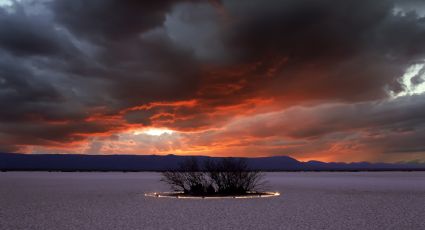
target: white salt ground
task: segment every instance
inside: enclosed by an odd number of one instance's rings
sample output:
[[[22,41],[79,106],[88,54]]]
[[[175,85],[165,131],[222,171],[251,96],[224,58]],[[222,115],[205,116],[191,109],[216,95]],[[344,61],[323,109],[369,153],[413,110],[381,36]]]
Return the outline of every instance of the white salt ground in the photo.
[[[425,172],[366,172],[332,173],[327,172],[267,173],[267,179],[270,184],[270,190],[281,192],[281,196],[269,198],[251,199],[196,200],[186,199],[166,199],[145,197],[144,192],[163,191],[168,190],[167,186],[159,182],[160,175],[156,173],[80,173],[40,172],[2,172],[0,176],[0,229],[38,229],[42,230],[57,229],[95,230],[118,229],[285,229],[416,229],[421,230],[425,229]]]

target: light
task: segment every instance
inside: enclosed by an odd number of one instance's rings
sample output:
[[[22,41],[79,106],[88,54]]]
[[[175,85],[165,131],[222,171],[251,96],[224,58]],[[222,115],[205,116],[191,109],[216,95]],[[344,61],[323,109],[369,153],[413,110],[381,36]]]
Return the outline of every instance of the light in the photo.
[[[396,98],[404,96],[415,95],[425,93],[425,83],[420,80],[416,84],[412,82],[415,77],[419,77],[420,79],[424,79],[425,71],[425,64],[421,63],[422,64],[417,64],[413,65],[406,70],[405,74],[401,77],[401,82],[405,88],[404,89],[403,91],[398,93],[399,94],[392,93],[394,92],[391,93],[393,98]]]
[[[260,198],[264,198],[280,196],[281,194],[278,192],[263,192],[262,194],[258,194],[252,193],[252,195],[248,195],[230,196],[189,196],[191,195],[185,196],[183,192],[153,192],[151,193],[145,193],[144,195],[148,197],[166,198],[187,199],[245,199]],[[181,194],[183,195],[178,195]]]
[[[13,6],[13,2],[10,0],[0,0],[0,7],[5,7],[3,6],[9,7]]]
[[[14,13],[16,12],[16,8],[18,8],[14,5],[14,1],[12,0],[0,0],[0,10],[3,10],[8,13]]]
[[[160,136],[164,134],[172,134],[175,132],[173,131],[168,129],[162,128],[147,128],[149,129],[145,129],[134,131],[133,134],[135,135],[144,134],[152,136]]]

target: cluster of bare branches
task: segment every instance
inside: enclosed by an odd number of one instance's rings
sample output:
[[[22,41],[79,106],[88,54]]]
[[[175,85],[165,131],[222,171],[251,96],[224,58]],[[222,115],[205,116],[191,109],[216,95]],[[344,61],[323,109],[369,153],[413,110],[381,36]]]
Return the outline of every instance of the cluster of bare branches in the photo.
[[[204,194],[208,193],[208,185],[210,184],[208,179],[203,171],[201,171],[196,158],[191,158],[181,164],[178,170],[171,171],[167,171],[162,173],[163,176],[161,180],[169,184],[174,191],[181,191],[187,194]]]
[[[200,167],[196,159],[197,158],[191,158],[181,164],[179,169],[177,170],[163,172],[161,181],[163,181],[170,185],[174,191],[183,192],[186,194],[195,195],[234,195],[245,194],[249,192],[258,192],[265,188],[266,184],[264,180],[264,174],[259,171],[250,170],[245,160],[243,159],[224,158],[218,161],[214,161],[210,160],[206,161],[203,168]]]

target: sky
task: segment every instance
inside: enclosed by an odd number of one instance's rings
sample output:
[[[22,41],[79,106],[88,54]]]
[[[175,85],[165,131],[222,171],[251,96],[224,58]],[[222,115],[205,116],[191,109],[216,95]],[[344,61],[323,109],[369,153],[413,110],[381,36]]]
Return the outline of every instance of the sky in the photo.
[[[0,152],[39,153],[118,154],[167,154],[253,157],[287,155],[300,160],[395,162],[425,162],[425,0],[269,0],[180,1],[176,0],[151,1],[121,0],[0,0]]]

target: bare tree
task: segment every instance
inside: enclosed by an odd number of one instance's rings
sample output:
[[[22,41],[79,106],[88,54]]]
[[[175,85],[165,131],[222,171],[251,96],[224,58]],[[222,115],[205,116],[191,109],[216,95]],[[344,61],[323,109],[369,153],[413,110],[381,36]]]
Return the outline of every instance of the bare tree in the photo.
[[[210,188],[210,183],[206,177],[204,172],[201,171],[198,163],[196,158],[192,157],[185,161],[180,165],[179,169],[172,171],[167,171],[162,173],[162,177],[161,181],[168,183],[174,191],[183,192],[187,194],[199,195],[206,194]]]
[[[193,195],[212,195],[216,194],[225,195],[230,195],[245,194],[249,192],[258,192],[265,188],[264,174],[258,171],[250,170],[245,160],[243,159],[224,158],[218,161],[214,161],[210,160],[206,161],[204,167],[200,168],[196,158],[191,158],[181,164],[178,170],[164,172],[161,180],[169,184],[174,191],[178,191]]]
[[[211,161],[207,161],[206,166],[206,173],[213,183],[213,185],[216,189],[216,192],[220,194],[226,194],[230,195],[235,194],[244,194],[248,192],[256,192],[260,191],[265,188],[266,183],[264,180],[264,175],[262,172],[249,169],[246,160],[242,159],[224,158],[220,161],[216,162]]]

